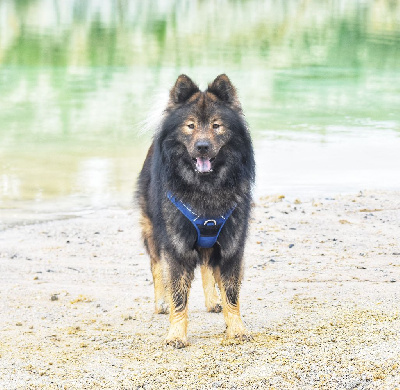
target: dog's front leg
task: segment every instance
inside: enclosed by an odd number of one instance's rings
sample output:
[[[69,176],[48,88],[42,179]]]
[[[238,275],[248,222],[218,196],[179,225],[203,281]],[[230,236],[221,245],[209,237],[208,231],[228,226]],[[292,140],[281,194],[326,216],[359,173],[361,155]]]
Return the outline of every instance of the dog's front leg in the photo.
[[[170,326],[168,334],[165,341],[167,345],[171,345],[175,348],[182,348],[188,345],[187,336],[187,324],[188,300],[191,283],[193,279],[194,273],[193,269],[189,269],[181,264],[170,261],[169,264],[169,268],[168,293],[170,305]]]
[[[241,259],[237,260],[232,259],[232,260],[219,267],[214,269],[215,278],[219,286],[221,293],[223,312],[227,328],[226,333],[228,339],[236,338],[242,341],[252,340],[252,337],[245,327],[241,318],[240,311],[239,296],[242,274],[242,263]]]

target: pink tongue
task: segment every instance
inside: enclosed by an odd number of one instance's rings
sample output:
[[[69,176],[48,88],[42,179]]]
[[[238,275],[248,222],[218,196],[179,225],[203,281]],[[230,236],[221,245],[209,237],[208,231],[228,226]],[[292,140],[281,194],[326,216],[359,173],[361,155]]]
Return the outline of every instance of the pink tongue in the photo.
[[[209,172],[211,169],[211,163],[209,159],[203,158],[197,158],[196,161],[196,168],[200,173]]]

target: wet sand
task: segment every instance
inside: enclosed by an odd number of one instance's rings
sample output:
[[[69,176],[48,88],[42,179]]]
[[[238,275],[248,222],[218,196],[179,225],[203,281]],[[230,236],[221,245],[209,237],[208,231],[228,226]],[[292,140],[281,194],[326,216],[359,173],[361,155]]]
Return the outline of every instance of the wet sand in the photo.
[[[192,287],[189,309],[189,347],[178,351],[162,345],[168,326],[168,316],[153,314],[153,289],[148,258],[141,244],[136,211],[117,209],[94,211],[78,217],[8,228],[0,233],[0,389],[99,389],[224,388],[231,389],[313,389],[389,389],[400,388],[400,192],[366,191],[358,194],[308,200],[300,199],[287,200],[279,196],[263,197],[255,204],[245,259],[245,273],[241,295],[243,319],[254,336],[254,341],[240,344],[224,339],[224,323],[222,314],[206,313],[199,272]]]

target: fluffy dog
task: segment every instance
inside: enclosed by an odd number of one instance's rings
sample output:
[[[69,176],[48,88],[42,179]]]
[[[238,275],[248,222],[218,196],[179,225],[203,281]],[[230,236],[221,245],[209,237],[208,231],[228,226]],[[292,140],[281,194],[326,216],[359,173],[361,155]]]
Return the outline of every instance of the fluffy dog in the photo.
[[[251,204],[251,191],[255,176],[255,164],[251,139],[235,89],[226,75],[221,74],[203,92],[197,86],[187,75],[180,75],[170,92],[169,100],[138,179],[137,194],[141,210],[142,237],[150,258],[154,284],[156,314],[170,312],[170,328],[165,342],[177,348],[187,346],[187,308],[189,292],[196,266],[200,264],[207,311],[221,312],[221,304],[216,287],[218,285],[222,301],[222,308],[227,328],[227,337],[246,340],[251,337],[244,326],[239,312],[239,296],[243,267],[243,254],[248,227]]]

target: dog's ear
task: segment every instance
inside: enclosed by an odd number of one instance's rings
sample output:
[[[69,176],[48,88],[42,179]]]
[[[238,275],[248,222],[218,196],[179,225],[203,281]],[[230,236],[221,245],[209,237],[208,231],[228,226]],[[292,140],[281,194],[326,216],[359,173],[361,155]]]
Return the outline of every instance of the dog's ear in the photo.
[[[208,92],[210,92],[217,96],[223,102],[236,107],[240,109],[240,104],[238,99],[236,90],[235,88],[226,74],[220,74],[208,87]]]
[[[182,73],[177,79],[175,84],[173,88],[171,89],[170,94],[170,102],[174,104],[178,104],[183,103],[189,99],[192,95],[199,91],[198,87],[189,77]]]

